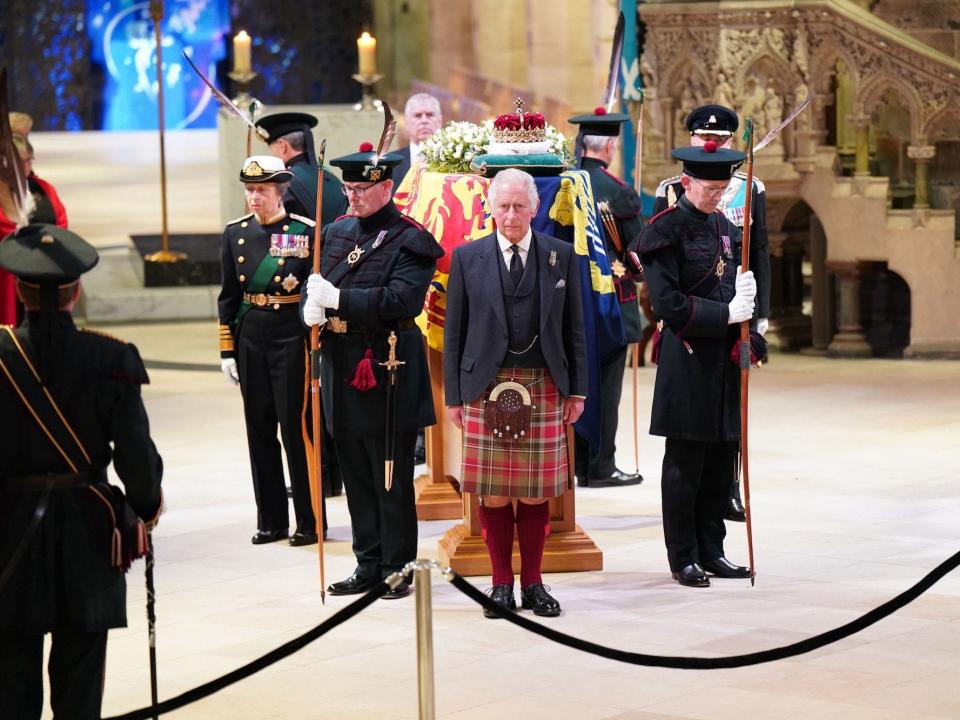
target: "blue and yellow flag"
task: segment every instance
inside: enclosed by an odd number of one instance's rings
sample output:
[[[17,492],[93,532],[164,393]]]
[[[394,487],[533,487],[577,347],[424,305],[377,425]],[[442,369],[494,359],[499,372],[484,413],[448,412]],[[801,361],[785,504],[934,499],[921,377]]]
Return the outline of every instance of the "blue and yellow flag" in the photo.
[[[605,359],[622,348],[626,343],[624,330],[610,264],[598,220],[598,214],[588,173],[580,170],[570,170],[559,176],[535,178],[541,204],[532,225],[535,230],[573,243],[579,264],[582,296],[584,330],[586,338],[588,374],[588,394],[583,414],[573,428],[593,446],[599,445],[601,430],[601,392],[600,367]]]

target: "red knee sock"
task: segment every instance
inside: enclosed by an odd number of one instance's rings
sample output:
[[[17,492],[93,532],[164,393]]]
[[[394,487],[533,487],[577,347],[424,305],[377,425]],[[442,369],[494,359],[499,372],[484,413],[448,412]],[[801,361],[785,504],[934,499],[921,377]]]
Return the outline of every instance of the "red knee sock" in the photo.
[[[517,529],[521,560],[521,587],[525,588],[534,583],[542,583],[541,567],[546,538],[549,534],[549,501],[538,504],[528,504],[520,502],[517,507]]]
[[[504,584],[513,585],[514,581],[512,566],[512,558],[514,531],[514,513],[512,504],[508,504],[502,507],[489,507],[481,505],[479,509],[479,517],[483,535],[491,561],[492,569],[492,585]]]

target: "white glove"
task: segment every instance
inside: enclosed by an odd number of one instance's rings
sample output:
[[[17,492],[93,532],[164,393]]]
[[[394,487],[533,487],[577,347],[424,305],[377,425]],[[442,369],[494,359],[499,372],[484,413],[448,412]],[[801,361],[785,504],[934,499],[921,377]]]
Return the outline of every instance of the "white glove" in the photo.
[[[769,320],[766,318],[759,318],[757,324],[757,332],[763,337],[767,331],[769,327]]]
[[[322,326],[326,321],[325,308],[317,303],[312,302],[308,299],[303,308],[303,321],[309,326],[319,325]]]
[[[756,297],[757,291],[756,282],[752,270],[745,273],[738,267],[735,286],[735,294],[744,298],[752,300]]]
[[[306,304],[314,303],[323,308],[339,309],[339,304],[340,290],[333,285],[319,274],[311,274],[308,279],[307,284],[307,299]]]
[[[235,386],[239,384],[239,375],[236,360],[232,358],[221,359],[221,369],[225,377],[229,383]]]

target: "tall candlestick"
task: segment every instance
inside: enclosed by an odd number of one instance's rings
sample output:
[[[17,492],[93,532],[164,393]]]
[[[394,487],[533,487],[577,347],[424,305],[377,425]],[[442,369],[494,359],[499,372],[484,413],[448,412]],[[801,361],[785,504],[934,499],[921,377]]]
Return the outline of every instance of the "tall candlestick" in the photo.
[[[357,40],[358,54],[358,73],[361,75],[372,75],[376,73],[376,38],[365,31]]]
[[[251,37],[242,29],[233,39],[233,72],[238,73],[248,73],[252,70],[251,59]]]

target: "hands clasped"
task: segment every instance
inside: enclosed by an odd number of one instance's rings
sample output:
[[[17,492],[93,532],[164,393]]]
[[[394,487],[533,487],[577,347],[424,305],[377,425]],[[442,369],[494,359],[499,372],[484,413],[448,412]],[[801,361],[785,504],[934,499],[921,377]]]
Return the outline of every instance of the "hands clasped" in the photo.
[[[311,274],[306,282],[307,298],[303,307],[303,320],[308,325],[322,325],[326,320],[326,308],[339,309],[340,290],[333,285],[319,274]]]

